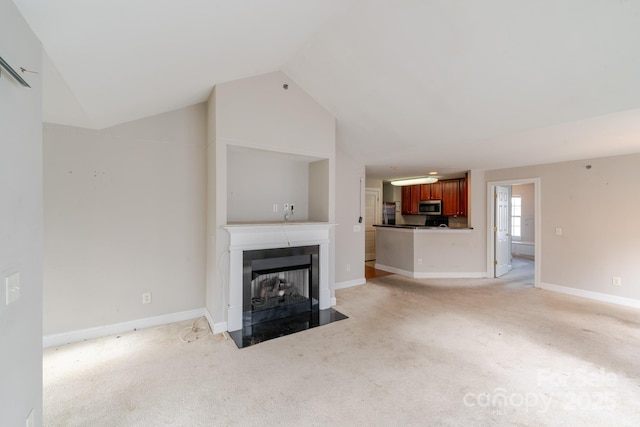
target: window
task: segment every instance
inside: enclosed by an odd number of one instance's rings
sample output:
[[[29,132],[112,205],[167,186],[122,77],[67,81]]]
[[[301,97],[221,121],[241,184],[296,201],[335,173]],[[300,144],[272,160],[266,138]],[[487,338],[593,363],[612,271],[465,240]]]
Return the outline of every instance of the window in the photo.
[[[511,235],[515,240],[519,240],[521,237],[521,196],[512,196],[511,201]]]

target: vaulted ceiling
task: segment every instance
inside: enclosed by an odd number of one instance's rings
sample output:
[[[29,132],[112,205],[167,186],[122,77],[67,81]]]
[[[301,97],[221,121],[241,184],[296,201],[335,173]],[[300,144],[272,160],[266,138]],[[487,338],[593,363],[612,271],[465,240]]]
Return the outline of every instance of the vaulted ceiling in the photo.
[[[100,2],[73,0],[13,0],[43,43],[44,119],[49,122],[94,128],[103,128],[205,101],[215,84],[281,69],[336,116],[339,146],[366,164],[368,176],[383,178],[422,175],[429,169],[444,173],[468,169],[490,169],[640,152],[640,0],[240,0],[115,0]]]

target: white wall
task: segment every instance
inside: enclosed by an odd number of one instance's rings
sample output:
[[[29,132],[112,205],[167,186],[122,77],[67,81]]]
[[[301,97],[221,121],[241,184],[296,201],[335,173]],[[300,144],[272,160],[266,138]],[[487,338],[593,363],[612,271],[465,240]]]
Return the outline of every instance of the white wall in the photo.
[[[29,413],[33,409],[35,425],[42,425],[42,98],[41,75],[29,74],[23,76],[32,88],[21,87],[2,69],[0,79],[0,304],[0,424],[4,426],[24,426]],[[10,0],[0,0],[0,55],[16,70],[23,67],[33,70],[41,70],[41,44]],[[21,284],[20,298],[9,305],[5,305],[5,276],[19,272]]]
[[[205,157],[206,105],[201,104],[98,131],[50,124],[44,126],[44,335],[67,332],[185,311],[203,307],[205,295]],[[148,292],[152,293],[152,303],[143,305],[141,295]]]
[[[327,159],[314,162],[309,165],[309,184],[307,189],[309,202],[309,220],[320,222],[327,222],[332,215],[333,211],[333,202],[330,198],[330,186],[328,180],[330,176],[330,166],[331,162]]]
[[[359,224],[358,219],[364,209],[363,202],[364,187],[365,183],[361,180],[365,172],[364,164],[351,157],[338,145],[336,152],[336,179],[339,184],[336,189],[336,222],[335,233],[336,253],[335,257],[336,271],[335,281],[337,287],[359,284],[364,282],[364,257],[365,253],[364,238],[364,222]],[[352,230],[355,225],[359,226],[359,231]]]
[[[284,221],[283,203],[295,204],[293,220],[307,220],[309,215],[309,159],[301,156],[283,156],[278,153],[227,146],[227,222],[265,221]],[[278,205],[277,213],[273,208],[274,203]]]
[[[224,291],[225,286],[221,283],[228,272],[221,268],[224,260],[228,263],[228,237],[225,233],[219,232],[219,226],[227,223],[227,194],[226,190],[227,176],[227,144],[216,144],[216,98],[217,90],[215,86],[207,102],[207,144],[206,157],[207,161],[206,174],[206,286],[205,297],[209,320],[215,332],[215,323],[224,321],[226,317],[226,307]]]
[[[518,168],[486,171],[486,181],[501,181],[539,177],[541,181],[541,228],[540,233],[541,259],[536,259],[541,265],[541,282],[548,284],[640,300],[640,271],[637,267],[637,253],[640,246],[640,229],[636,226],[635,215],[640,209],[640,193],[637,188],[640,178],[640,154],[594,159]],[[622,286],[611,285],[613,275],[622,278]],[[562,228],[562,235],[556,235],[556,227]]]
[[[256,76],[216,85],[216,125],[215,132],[217,142],[272,151],[333,159],[335,155],[335,118],[307,94],[282,71]],[[288,83],[288,90],[282,89],[284,83]]]
[[[224,227],[229,219],[228,192],[228,147],[242,147],[311,157],[327,160],[324,195],[327,199],[327,222],[335,221],[335,118],[307,94],[282,71],[266,74],[216,85],[208,101],[208,166],[207,189],[208,204],[207,219],[207,308],[211,315],[215,328],[225,327],[228,289],[228,235]],[[333,283],[335,273],[333,269],[334,247],[331,243],[330,285]],[[313,188],[320,182],[310,169]],[[275,194],[273,203],[283,202]],[[315,212],[309,211],[309,218],[316,218]],[[288,90],[283,89],[283,84],[288,84]]]

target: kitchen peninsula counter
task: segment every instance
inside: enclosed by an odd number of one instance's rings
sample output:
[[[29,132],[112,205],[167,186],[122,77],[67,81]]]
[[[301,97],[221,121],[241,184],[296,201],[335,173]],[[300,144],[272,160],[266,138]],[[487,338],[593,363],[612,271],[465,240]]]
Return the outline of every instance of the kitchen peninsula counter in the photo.
[[[375,268],[413,278],[472,278],[485,277],[486,267],[480,264],[474,265],[474,260],[478,260],[477,251],[481,249],[482,240],[479,232],[471,228],[457,228],[424,226],[407,224],[397,225],[376,225],[376,261]]]
[[[468,232],[474,229],[473,228],[467,227],[445,227],[427,226],[407,224],[403,224],[391,225],[384,224],[380,225],[374,225],[374,227],[379,227],[399,229],[409,230],[430,231],[458,232],[459,231]]]

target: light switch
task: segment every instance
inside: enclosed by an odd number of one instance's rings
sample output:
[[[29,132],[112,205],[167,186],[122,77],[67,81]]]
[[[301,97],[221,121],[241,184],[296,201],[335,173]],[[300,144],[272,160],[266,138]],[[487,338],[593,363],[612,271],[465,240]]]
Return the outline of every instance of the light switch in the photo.
[[[13,302],[17,300],[20,296],[20,276],[19,271],[10,275],[5,278],[6,296],[6,306]]]
[[[561,236],[562,234],[562,228],[560,227],[556,227],[555,231],[557,236]]]
[[[353,232],[360,232],[361,228],[360,225],[353,225]]]

